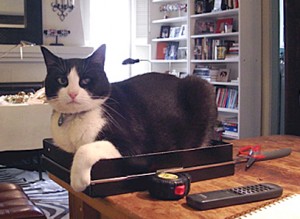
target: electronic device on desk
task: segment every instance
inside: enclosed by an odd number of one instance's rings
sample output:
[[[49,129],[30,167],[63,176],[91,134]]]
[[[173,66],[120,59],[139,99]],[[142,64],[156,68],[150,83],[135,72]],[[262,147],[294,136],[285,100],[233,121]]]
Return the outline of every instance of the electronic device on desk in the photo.
[[[189,206],[196,209],[201,210],[205,210],[241,204],[270,199],[279,197],[282,195],[283,189],[279,186],[274,184],[268,183],[262,183],[258,184],[233,188],[229,189],[206,192],[188,195],[186,199]]]

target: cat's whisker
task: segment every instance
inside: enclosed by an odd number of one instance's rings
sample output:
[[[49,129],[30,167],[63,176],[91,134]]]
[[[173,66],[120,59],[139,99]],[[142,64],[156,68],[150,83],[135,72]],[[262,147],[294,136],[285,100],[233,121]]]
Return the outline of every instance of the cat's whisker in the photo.
[[[121,128],[121,127],[117,120],[108,112],[104,109],[104,115],[105,113],[107,120],[108,118],[109,123],[110,121],[112,125],[113,124],[115,127],[120,128]]]
[[[90,98],[93,99],[104,99],[108,97],[105,96],[101,96],[91,95]]]
[[[125,120],[127,119],[119,112],[109,105],[105,103],[103,105],[108,108],[114,112],[119,116]],[[112,100],[117,104],[119,103],[115,100],[111,98],[108,99]]]

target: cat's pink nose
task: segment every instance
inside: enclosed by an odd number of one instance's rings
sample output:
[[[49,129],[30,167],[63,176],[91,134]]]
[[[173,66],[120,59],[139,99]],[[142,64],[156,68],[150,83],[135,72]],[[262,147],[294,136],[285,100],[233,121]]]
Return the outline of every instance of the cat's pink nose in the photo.
[[[68,94],[71,98],[73,101],[75,99],[78,94],[79,93],[73,92],[69,92]]]

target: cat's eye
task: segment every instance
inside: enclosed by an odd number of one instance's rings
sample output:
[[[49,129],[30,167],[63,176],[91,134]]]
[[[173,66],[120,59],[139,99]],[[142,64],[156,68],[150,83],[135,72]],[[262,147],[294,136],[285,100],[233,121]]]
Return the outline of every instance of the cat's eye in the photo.
[[[68,81],[66,77],[59,77],[58,79],[57,77],[57,81],[60,85],[64,86],[67,86],[68,85]]]
[[[89,84],[91,81],[91,79],[89,78],[83,78],[82,80],[81,78],[80,84],[81,86],[85,86]]]

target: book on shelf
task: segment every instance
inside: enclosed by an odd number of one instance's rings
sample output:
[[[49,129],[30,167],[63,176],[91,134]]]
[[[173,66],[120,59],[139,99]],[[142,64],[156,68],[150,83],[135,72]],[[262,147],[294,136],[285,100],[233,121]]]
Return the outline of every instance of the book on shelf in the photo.
[[[218,46],[222,45],[221,44],[221,40],[219,39],[212,39],[212,59],[216,59],[215,60],[217,59],[217,54],[218,54],[217,50]]]
[[[225,131],[237,133],[238,131],[238,126],[237,117],[231,117],[233,118],[228,118],[222,121],[222,124]]]
[[[213,39],[204,37],[202,38],[196,38],[195,40],[194,55],[195,59],[204,60],[211,60],[212,58],[212,40]]]
[[[229,50],[228,48],[227,54],[232,55],[238,55],[239,53],[239,44],[237,43],[231,43],[233,44],[229,45]]]
[[[222,3],[222,7],[221,5],[222,10],[227,10],[232,9],[239,8],[239,0],[223,0]]]
[[[230,109],[238,109],[238,90],[234,88],[220,87],[218,87],[216,91],[216,103],[218,107]]]
[[[233,58],[237,58],[239,54],[239,46],[237,42],[231,40],[227,40],[215,38],[200,37],[195,39],[195,44],[193,52],[194,56],[195,59],[200,60],[217,60],[218,58],[218,47],[223,45],[226,49],[225,54],[225,59]]]
[[[238,56],[239,54],[239,43],[231,40],[227,40],[225,41],[224,42],[225,46],[226,44],[227,50],[226,55],[229,56],[235,56],[233,55]]]
[[[223,136],[228,138],[237,139],[239,136],[237,132],[224,131],[222,134]]]
[[[224,131],[223,130],[223,135],[230,138],[238,138],[238,120],[237,116],[234,116],[232,117],[223,118],[220,122],[222,124],[219,126],[222,126]]]
[[[193,71],[193,75],[200,77],[210,82],[228,82],[230,71],[230,69],[226,68],[226,66],[225,65],[211,66],[201,64],[197,64],[194,69]],[[217,89],[216,86],[215,88]]]
[[[198,77],[202,77],[201,78],[206,80],[209,81],[210,81],[210,69],[206,66],[196,66],[193,71],[193,75],[194,75]]]
[[[161,59],[165,59],[165,57],[167,49],[168,43],[166,42],[157,42],[156,55],[156,59],[160,60]]]

